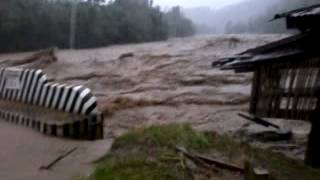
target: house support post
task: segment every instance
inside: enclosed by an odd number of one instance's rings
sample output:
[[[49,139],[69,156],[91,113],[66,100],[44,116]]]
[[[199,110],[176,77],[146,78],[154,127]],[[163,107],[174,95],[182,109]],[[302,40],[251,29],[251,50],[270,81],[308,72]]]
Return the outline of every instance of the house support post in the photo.
[[[314,168],[320,168],[320,142],[319,144],[320,136],[320,119],[319,112],[317,112],[318,116],[314,116],[311,120],[312,127],[311,128],[311,132],[310,132],[308,141],[306,154],[305,159],[306,164]]]

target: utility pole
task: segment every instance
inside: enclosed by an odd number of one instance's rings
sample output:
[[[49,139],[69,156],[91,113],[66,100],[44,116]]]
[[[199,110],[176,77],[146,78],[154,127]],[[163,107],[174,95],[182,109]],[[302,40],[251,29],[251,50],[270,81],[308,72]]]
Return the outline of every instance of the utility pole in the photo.
[[[69,47],[70,49],[74,49],[75,39],[76,32],[77,16],[77,4],[78,4],[77,0],[75,0],[71,2],[71,11],[70,22],[70,26],[69,43]]]

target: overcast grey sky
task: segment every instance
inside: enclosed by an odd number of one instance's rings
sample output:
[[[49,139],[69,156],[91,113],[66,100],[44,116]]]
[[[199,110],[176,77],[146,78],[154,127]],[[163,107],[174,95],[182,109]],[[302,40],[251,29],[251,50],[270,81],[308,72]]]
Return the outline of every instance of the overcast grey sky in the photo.
[[[178,5],[185,8],[195,7],[204,6],[210,7],[216,9],[216,8],[220,8],[229,5],[234,4],[245,0],[154,0],[154,3],[163,7],[170,7]]]

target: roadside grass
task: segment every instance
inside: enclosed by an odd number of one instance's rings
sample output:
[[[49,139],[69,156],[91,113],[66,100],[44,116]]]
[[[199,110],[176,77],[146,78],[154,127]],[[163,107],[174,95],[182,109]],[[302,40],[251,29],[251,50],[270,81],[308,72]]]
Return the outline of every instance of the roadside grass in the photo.
[[[195,178],[194,173],[184,165],[179,154],[175,150],[176,145],[181,145],[191,150],[209,155],[214,154],[219,154],[219,158],[226,160],[231,163],[243,166],[245,160],[250,160],[268,169],[271,173],[272,179],[287,180],[309,180],[320,179],[320,171],[308,167],[304,165],[303,161],[290,159],[281,154],[255,148],[251,147],[246,144],[240,143],[227,136],[223,136],[212,133],[201,133],[194,130],[187,124],[173,124],[162,126],[154,126],[147,128],[142,128],[134,130],[116,139],[110,153],[96,162],[97,166],[93,174],[86,180],[102,180],[109,179],[129,180],[152,179],[171,179],[186,180]],[[230,172],[223,171],[214,175],[214,179],[228,180],[240,176],[236,176]],[[200,179],[205,179],[209,177],[203,177]]]

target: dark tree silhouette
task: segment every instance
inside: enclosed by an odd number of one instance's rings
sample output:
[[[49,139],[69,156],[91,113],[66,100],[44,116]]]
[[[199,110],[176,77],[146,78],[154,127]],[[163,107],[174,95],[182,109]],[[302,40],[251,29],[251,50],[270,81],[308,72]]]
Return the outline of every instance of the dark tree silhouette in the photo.
[[[120,0],[110,1],[106,4],[104,0],[88,0],[86,1],[74,0],[0,0],[0,52],[33,50],[55,46],[62,48],[69,48],[70,44],[71,25],[70,19],[72,12],[72,3],[77,2],[76,15],[74,43],[75,48],[88,48],[108,45],[112,44],[140,42],[164,40],[170,37],[175,37],[188,36],[194,34],[192,22],[186,19],[179,10],[175,9],[166,13],[162,12],[159,7],[153,6],[153,1],[145,0]]]

